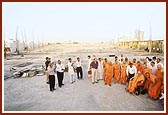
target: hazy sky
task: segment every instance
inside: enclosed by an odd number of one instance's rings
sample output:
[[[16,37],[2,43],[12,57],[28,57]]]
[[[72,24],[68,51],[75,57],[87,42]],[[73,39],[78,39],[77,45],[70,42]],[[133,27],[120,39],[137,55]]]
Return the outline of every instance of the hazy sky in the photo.
[[[163,39],[165,36],[165,29],[166,25],[165,21],[166,17],[166,3],[133,3],[113,3],[115,2],[107,3],[11,3],[7,3],[3,2],[3,30],[4,28],[3,35],[5,32],[5,39],[16,38],[16,32],[18,27],[18,38],[21,40],[26,37],[29,41],[36,40],[34,41],[40,40],[52,42],[51,41],[79,41],[83,40],[84,41],[110,41],[113,39],[117,39],[123,36],[128,37],[133,39],[135,35],[135,30],[138,29],[144,31],[144,38],[149,40],[150,34],[150,29],[151,31],[152,39]],[[151,29],[149,28],[151,24]]]

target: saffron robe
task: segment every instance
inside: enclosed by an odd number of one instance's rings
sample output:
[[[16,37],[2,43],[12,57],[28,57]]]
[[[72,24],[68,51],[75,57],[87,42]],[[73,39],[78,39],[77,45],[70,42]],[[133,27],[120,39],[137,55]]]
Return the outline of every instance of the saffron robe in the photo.
[[[132,78],[130,80],[128,86],[126,90],[131,93],[133,93],[138,86],[143,86],[145,78],[144,78],[143,74],[139,75],[137,74]]]
[[[104,64],[103,62],[104,68],[104,80],[105,84],[109,85],[110,83],[111,85],[113,72],[113,67],[111,62],[105,62]]]
[[[126,70],[127,64],[121,64],[120,77],[120,81],[122,84],[126,84],[126,79],[127,75],[126,74]]]
[[[113,66],[113,71],[114,79],[114,83],[118,83],[119,82],[120,74],[120,65],[118,63],[114,63]]]
[[[156,99],[160,96],[162,85],[161,79],[160,81],[156,76],[152,75],[149,75],[151,76],[149,77],[153,79],[149,79],[149,84],[147,85],[149,85],[148,89],[148,93],[149,95],[152,99]]]

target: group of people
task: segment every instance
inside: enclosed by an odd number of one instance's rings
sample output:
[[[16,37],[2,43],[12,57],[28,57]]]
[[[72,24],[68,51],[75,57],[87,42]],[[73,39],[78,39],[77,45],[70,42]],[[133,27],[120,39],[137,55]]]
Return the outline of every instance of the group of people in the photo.
[[[132,94],[133,93],[139,95],[140,93],[143,94],[147,92],[151,98],[156,99],[160,98],[161,100],[164,96],[164,67],[162,63],[160,58],[156,58],[154,55],[151,60],[148,56],[143,63],[139,61],[138,62],[135,58],[132,60],[130,60],[122,55],[119,57],[115,56],[114,58],[114,62],[113,63],[109,60],[107,58],[101,59],[103,58],[96,58],[96,56],[90,57],[92,56],[88,56],[88,68],[87,70],[89,79],[91,76],[91,83],[93,84],[97,83],[101,80],[104,80],[104,84],[107,85],[111,86],[112,82],[114,80],[114,84],[119,83],[126,85],[126,91],[127,91]],[[64,73],[65,67],[61,62],[60,60],[54,63],[48,58],[46,58],[46,71],[47,81],[50,85],[50,91],[56,90],[55,89],[55,74],[54,74],[56,71],[57,75],[58,83],[59,87],[62,87],[63,83]],[[68,70],[68,74],[70,81],[72,85],[76,80],[75,74],[77,73],[77,78],[79,79],[83,79],[83,70],[80,58],[78,57],[75,63],[71,58],[69,58],[66,66],[67,66]]]
[[[133,62],[128,65],[131,67],[131,65],[134,66],[136,72],[133,73],[135,74],[130,76],[129,73],[127,74],[130,79],[128,83],[128,87],[126,89],[129,93],[133,93],[137,94],[137,95],[141,93],[144,94],[146,92],[148,93],[150,97],[154,99],[158,99],[159,97],[163,97],[164,93],[164,68],[162,62],[161,64],[161,59],[159,58],[156,59],[155,55],[151,60],[148,56],[146,59],[144,63],[142,65],[139,60],[136,63],[136,59],[133,59]]]
[[[145,60],[143,63],[139,61],[138,61],[134,58],[133,60],[129,60],[127,57],[123,57],[123,55],[121,55],[120,58],[116,56],[115,55],[114,62],[115,63],[113,63],[106,58],[105,57],[103,61],[100,57],[97,61],[97,59],[95,56],[91,62],[91,59],[89,55],[88,58],[89,62],[88,69],[88,76],[92,76],[92,84],[97,83],[100,79],[104,79],[105,86],[106,85],[112,86],[111,85],[113,80],[114,82],[114,84],[119,83],[126,85],[126,91],[127,91],[132,94],[133,93],[137,94],[136,95],[148,93],[150,97],[154,99],[158,99],[160,96],[160,99],[163,99],[164,95],[164,67],[162,63],[160,58],[152,57],[152,59],[148,57],[147,56]]]
[[[49,84],[50,90],[50,91],[54,92],[52,91],[56,90],[55,85],[55,73],[57,73],[58,84],[60,88],[64,85],[63,82],[64,72],[65,68],[63,64],[62,64],[60,60],[57,61],[57,63],[53,62],[51,62],[50,58],[46,57],[46,63],[45,61],[46,69],[46,76],[47,84]]]
[[[83,74],[81,62],[79,57],[78,57],[76,62],[73,62],[71,58],[68,59],[68,63],[67,63],[66,67],[64,64],[62,64],[61,60],[59,60],[56,62],[51,62],[51,58],[46,57],[45,66],[46,64],[46,81],[47,79],[46,83],[49,84],[50,90],[50,91],[54,92],[52,91],[56,90],[55,85],[55,73],[57,74],[58,84],[58,85],[60,88],[64,85],[63,82],[64,76],[64,72],[66,68],[67,65],[68,72],[68,75],[70,79],[70,83],[72,84],[76,81],[76,77],[75,74],[76,72],[79,80],[82,79],[83,79]]]

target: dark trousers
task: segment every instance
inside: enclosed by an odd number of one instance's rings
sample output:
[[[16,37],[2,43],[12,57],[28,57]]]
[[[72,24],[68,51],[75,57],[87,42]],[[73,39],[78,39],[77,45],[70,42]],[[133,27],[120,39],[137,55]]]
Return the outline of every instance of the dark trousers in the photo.
[[[63,85],[62,80],[63,82],[64,72],[57,72],[58,84],[60,88],[62,85]]]
[[[78,79],[81,78],[82,80],[83,76],[82,67],[78,67],[76,68],[77,72]],[[80,76],[79,78],[79,74],[80,72]]]
[[[132,77],[134,77],[135,73],[133,74],[128,73],[127,83],[128,82],[129,82]]]
[[[50,89],[50,91],[54,90],[55,86],[55,76],[53,75],[49,75],[49,81],[50,85],[49,83]]]

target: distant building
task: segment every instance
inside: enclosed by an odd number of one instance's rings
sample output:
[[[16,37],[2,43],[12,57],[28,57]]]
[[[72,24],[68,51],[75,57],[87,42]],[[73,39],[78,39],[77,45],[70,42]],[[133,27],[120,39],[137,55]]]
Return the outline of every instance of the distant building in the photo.
[[[138,29],[135,31],[135,37],[137,41],[143,41],[144,39],[144,31],[142,31]]]
[[[16,51],[23,52],[25,48],[25,43],[22,43],[18,40],[17,42],[13,40],[14,41],[6,41],[6,45],[5,43],[6,46],[4,46],[10,48],[11,52],[11,53],[15,53]]]

